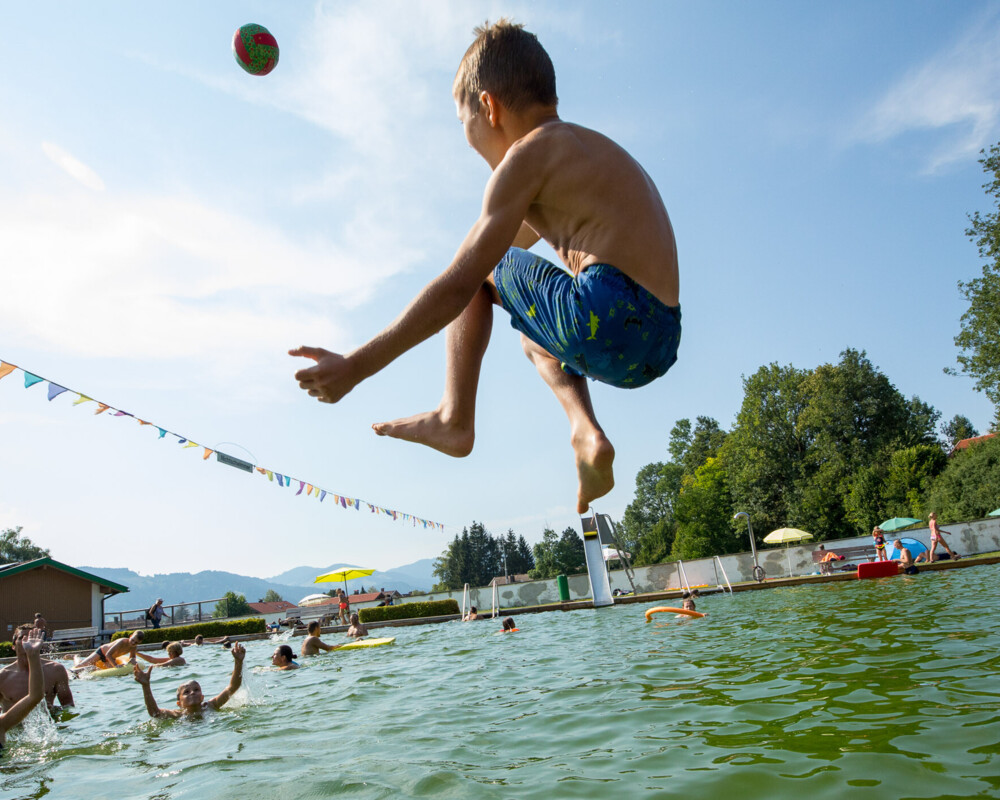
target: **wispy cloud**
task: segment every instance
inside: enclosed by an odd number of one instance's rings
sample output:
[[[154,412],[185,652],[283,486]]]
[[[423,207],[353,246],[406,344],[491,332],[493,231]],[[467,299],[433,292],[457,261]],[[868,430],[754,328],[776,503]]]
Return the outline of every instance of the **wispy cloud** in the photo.
[[[996,137],[1000,126],[1000,14],[991,12],[980,18],[955,41],[927,61],[912,70],[887,91],[862,119],[855,130],[855,138],[864,141],[883,142],[912,131],[939,130],[943,132],[940,142],[928,156],[927,169],[933,171],[976,153]]]
[[[105,186],[102,180],[96,172],[88,166],[54,143],[44,141],[41,146],[44,153],[53,163],[74,179],[87,188],[96,191],[103,191]]]

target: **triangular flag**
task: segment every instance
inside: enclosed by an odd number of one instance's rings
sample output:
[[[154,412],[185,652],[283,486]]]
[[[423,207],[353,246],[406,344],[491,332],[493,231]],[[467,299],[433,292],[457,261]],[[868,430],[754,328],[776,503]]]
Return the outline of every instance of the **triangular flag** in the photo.
[[[203,460],[207,460],[214,451],[213,450],[206,447],[207,448],[204,448]]]
[[[157,437],[161,439],[164,438],[167,432],[166,430],[162,428],[158,428],[159,432],[159,437]]]
[[[1,361],[0,362],[0,379],[11,373],[16,368],[14,365]]]
[[[40,377],[24,371],[24,385],[26,389],[33,385],[44,380],[44,379]]]
[[[98,407],[93,414],[97,415],[102,413],[110,408],[107,404],[102,403],[98,403]]]
[[[327,494],[326,490],[322,490],[319,497],[321,503],[323,500]]]
[[[184,448],[196,447],[200,446],[198,444],[191,441],[188,441],[184,444]]]
[[[137,420],[141,426],[150,425],[151,425],[151,423],[137,418]]]
[[[274,477],[274,473],[270,470],[266,470],[266,474],[269,480],[273,482]]]
[[[302,492],[305,486],[304,482],[300,480],[300,482],[299,480],[300,487],[297,493],[296,491],[296,496],[300,495]]]
[[[67,391],[67,388],[58,385],[50,382],[47,394],[49,402],[57,396]]]
[[[78,399],[73,402],[73,406],[81,404],[85,402],[91,401],[93,399],[81,394],[79,394]]]

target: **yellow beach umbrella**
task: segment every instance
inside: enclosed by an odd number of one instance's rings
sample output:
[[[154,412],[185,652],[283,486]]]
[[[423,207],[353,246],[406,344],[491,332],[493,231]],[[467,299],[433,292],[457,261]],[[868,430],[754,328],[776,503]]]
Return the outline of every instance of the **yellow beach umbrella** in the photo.
[[[372,575],[375,570],[353,567],[341,567],[317,577],[313,583],[343,581],[344,585],[345,593],[347,593],[347,581],[351,579],[366,577]]]
[[[768,544],[784,544],[786,547],[786,559],[789,577],[792,575],[790,557],[787,550],[787,546],[792,543],[802,542],[813,538],[813,534],[794,528],[780,528],[770,533],[764,537],[763,541]]]
[[[795,528],[780,528],[770,533],[764,537],[763,542],[770,544],[786,544],[804,541],[814,538],[812,534]]]

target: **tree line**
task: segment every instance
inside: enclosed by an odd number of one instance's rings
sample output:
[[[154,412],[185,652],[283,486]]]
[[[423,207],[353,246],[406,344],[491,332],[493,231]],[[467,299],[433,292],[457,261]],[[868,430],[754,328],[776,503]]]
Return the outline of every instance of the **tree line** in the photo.
[[[495,577],[526,574],[533,579],[554,577],[560,574],[575,574],[586,570],[583,539],[569,526],[559,535],[547,527],[543,532],[542,541],[530,547],[522,535],[517,535],[510,529],[505,535],[493,537],[481,522],[474,522],[454,538],[434,564],[434,574],[440,581],[434,585],[434,591],[453,591],[461,589],[466,583],[472,586],[488,586]]]
[[[890,516],[923,518],[934,509],[942,520],[980,518],[1000,505],[1000,435],[955,453],[955,442],[979,435],[969,420],[960,414],[936,430],[941,414],[917,397],[904,398],[862,351],[846,349],[838,362],[806,370],[771,363],[743,380],[744,398],[732,429],[725,431],[710,416],[679,420],[670,433],[667,460],[646,465],[636,476],[636,495],[619,528],[638,565],[680,558],[692,558],[747,550],[747,531],[732,517],[735,510],[747,511],[759,536],[779,527],[792,526],[813,533],[817,540],[862,535]],[[1000,142],[981,152],[980,162],[988,180],[983,186],[995,209],[971,214],[966,235],[973,240],[983,261],[981,276],[958,284],[969,305],[956,338],[958,368],[944,371],[967,374],[996,407],[991,432],[1000,430]]]

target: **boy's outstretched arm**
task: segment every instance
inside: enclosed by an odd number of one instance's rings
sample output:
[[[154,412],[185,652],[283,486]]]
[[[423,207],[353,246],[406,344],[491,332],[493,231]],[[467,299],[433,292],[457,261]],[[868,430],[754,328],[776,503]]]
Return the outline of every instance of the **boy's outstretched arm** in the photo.
[[[238,642],[233,645],[231,650],[234,660],[234,666],[229,685],[219,694],[207,704],[216,709],[224,705],[240,687],[242,683],[242,669],[245,652],[243,645]]]
[[[136,664],[133,665],[133,672],[134,680],[142,686],[146,709],[149,715],[154,718],[163,718],[169,716],[163,709],[159,708],[152,693],[150,683],[151,673],[153,666],[144,671]]]
[[[529,157],[517,156],[513,148],[491,176],[486,188],[481,215],[469,231],[449,267],[429,283],[391,324],[368,342],[347,355],[342,355],[319,348],[301,347],[288,351],[290,355],[312,358],[317,362],[315,366],[300,370],[294,375],[302,388],[322,402],[336,403],[359,383],[377,373],[399,356],[444,328],[465,309],[513,242],[528,246],[532,243],[530,229],[524,232],[524,218],[541,184],[540,172]]]
[[[4,713],[0,715],[0,732],[5,732],[23,720],[27,715],[42,699],[44,695],[44,679],[40,653],[43,642],[43,631],[34,628],[28,635],[27,639],[22,640],[22,645],[28,660],[29,678],[28,693],[17,701]]]

